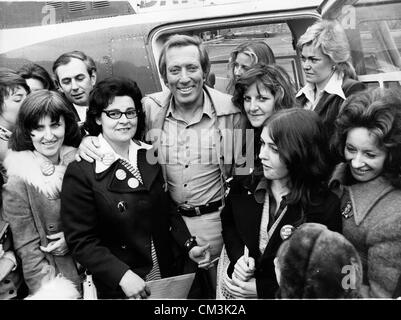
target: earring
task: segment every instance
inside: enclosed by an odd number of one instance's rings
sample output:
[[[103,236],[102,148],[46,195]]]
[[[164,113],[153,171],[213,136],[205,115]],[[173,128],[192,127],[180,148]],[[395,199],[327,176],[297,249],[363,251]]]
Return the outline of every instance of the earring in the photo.
[[[336,66],[334,64],[332,67],[333,72],[334,71],[336,70]]]

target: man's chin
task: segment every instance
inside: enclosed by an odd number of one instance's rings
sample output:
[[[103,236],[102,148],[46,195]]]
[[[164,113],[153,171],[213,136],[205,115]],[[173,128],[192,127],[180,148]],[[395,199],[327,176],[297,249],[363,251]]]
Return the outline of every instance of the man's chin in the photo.
[[[79,100],[73,100],[73,102],[75,105],[85,107],[83,106],[88,106],[88,105],[87,101]]]

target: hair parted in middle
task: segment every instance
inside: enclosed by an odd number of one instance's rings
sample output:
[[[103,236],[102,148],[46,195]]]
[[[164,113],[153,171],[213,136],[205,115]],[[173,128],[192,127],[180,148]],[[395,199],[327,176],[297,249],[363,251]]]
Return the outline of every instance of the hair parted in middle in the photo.
[[[326,183],[333,168],[329,164],[330,155],[326,136],[322,121],[315,111],[298,108],[280,110],[273,114],[266,122],[264,126],[268,131],[269,136],[276,145],[281,159],[287,167],[290,183],[289,187],[290,191],[287,198],[289,204],[300,204],[305,208],[314,201],[311,196],[312,191],[319,192],[327,192],[327,187]]]
[[[369,89],[362,91],[350,96],[344,103],[335,123],[336,129],[331,142],[332,146],[336,149],[345,162],[344,152],[347,136],[350,130],[354,128],[365,128],[376,137],[377,147],[387,150],[387,156],[384,163],[382,175],[389,180],[394,187],[400,189],[401,187],[401,94],[399,89],[385,89],[377,88],[373,90]]]
[[[88,131],[90,135],[95,136],[99,135],[102,131],[102,127],[95,122],[97,118],[101,117],[102,111],[108,107],[113,101],[115,97],[126,96],[130,97],[133,100],[137,114],[138,121],[137,128],[134,138],[140,141],[143,137],[145,126],[145,115],[141,104],[142,94],[136,82],[130,79],[121,77],[109,77],[97,83],[91,92],[89,98],[89,106],[86,120],[83,127]]]
[[[167,83],[167,70],[166,55],[168,50],[172,48],[179,47],[193,46],[197,47],[199,53],[200,63],[202,68],[203,74],[204,79],[207,79],[210,69],[210,62],[208,54],[200,38],[196,36],[192,36],[181,34],[176,34],[169,37],[165,44],[164,44],[160,55],[158,64],[160,73],[165,83]]]
[[[351,54],[348,39],[344,30],[340,23],[335,20],[320,20],[309,26],[305,33],[299,38],[297,45],[298,50],[302,51],[302,48],[306,45],[311,45],[316,48],[320,48],[323,54],[327,55],[335,65],[336,71],[341,72],[346,76],[353,79],[356,79],[356,73],[351,61]]]
[[[278,111],[278,110],[291,108],[297,105],[295,97],[295,89],[290,77],[287,73],[281,66],[272,64],[268,65],[264,64],[257,64],[247,71],[240,77],[235,86],[234,94],[232,100],[234,104],[242,110],[244,110],[244,95],[248,89],[252,84],[256,83],[258,88],[263,87],[269,89],[274,98],[274,112]]]
[[[13,132],[9,141],[10,148],[15,151],[35,150],[32,140],[31,131],[37,128],[41,119],[47,116],[49,116],[53,122],[58,122],[61,116],[64,118],[65,124],[65,133],[63,145],[78,147],[81,140],[81,134],[73,111],[73,106],[60,92],[43,89],[30,93],[22,104],[19,111],[16,124]]]
[[[266,42],[262,41],[246,41],[237,46],[230,54],[229,64],[228,65],[230,76],[229,82],[227,88],[227,92],[230,92],[234,89],[235,83],[234,67],[238,54],[242,53],[248,56],[252,59],[252,65],[258,64],[274,64],[276,63],[274,54],[271,48]]]

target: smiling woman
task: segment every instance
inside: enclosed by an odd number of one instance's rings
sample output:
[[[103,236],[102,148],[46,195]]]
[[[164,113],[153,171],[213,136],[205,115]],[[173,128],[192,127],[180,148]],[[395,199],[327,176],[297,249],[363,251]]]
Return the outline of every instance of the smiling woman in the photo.
[[[80,134],[71,105],[60,93],[46,90],[39,90],[27,96],[20,108],[16,124],[10,140],[11,149],[4,161],[4,166],[7,170],[8,180],[4,186],[3,195],[4,219],[10,223],[15,251],[22,263],[24,278],[31,295],[46,281],[60,273],[72,281],[79,289],[79,279],[75,263],[69,253],[60,219],[60,197],[61,183],[67,166],[74,158],[76,147],[80,141]]]
[[[401,224],[401,213],[399,209],[401,205],[401,119],[400,107],[401,97],[398,91],[376,89],[358,93],[349,98],[344,105],[336,122],[336,130],[333,142],[342,157],[343,162],[337,166],[330,183],[331,188],[341,197],[343,228],[343,234],[355,247],[361,257],[365,275],[363,283],[362,294],[364,298],[388,298],[392,297],[398,280],[401,275],[401,238],[399,228]]]
[[[61,213],[66,232],[66,239],[74,258],[93,275],[99,298],[147,298],[151,293],[145,281],[154,280],[173,275],[177,272],[172,249],[173,245],[170,230],[170,199],[163,187],[164,183],[159,164],[152,164],[147,161],[147,152],[152,152],[151,146],[139,141],[145,128],[145,117],[141,102],[142,94],[135,81],[123,78],[112,77],[99,82],[91,92],[87,117],[84,125],[90,135],[98,137],[102,158],[91,163],[84,161],[74,163],[69,166],[64,178],[61,199]]]

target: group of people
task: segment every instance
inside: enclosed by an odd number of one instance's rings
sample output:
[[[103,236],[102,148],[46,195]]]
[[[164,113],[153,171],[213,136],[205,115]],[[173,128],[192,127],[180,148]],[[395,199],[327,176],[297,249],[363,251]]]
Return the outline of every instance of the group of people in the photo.
[[[36,65],[25,66],[18,71],[0,70],[0,160],[2,168],[2,220],[9,225],[9,233],[0,247],[0,298],[22,298],[40,291],[43,284],[60,275],[70,280],[80,292],[84,275],[92,274],[98,298],[119,299],[124,298],[145,299],[151,295],[147,281],[194,272],[196,276],[187,298],[245,299],[255,298],[390,298],[398,295],[401,266],[401,149],[401,92],[396,90],[368,89],[356,79],[345,34],[338,22],[322,20],[309,27],[297,43],[307,84],[297,93],[290,77],[275,61],[273,50],[264,42],[252,41],[241,44],[231,54],[229,66],[230,80],[226,94],[212,88],[205,83],[211,67],[208,54],[200,39],[186,35],[172,35],[164,45],[157,65],[167,90],[142,97],[140,85],[131,79],[112,77],[98,81],[94,60],[79,51],[65,53],[53,63],[54,82],[44,69]]]

